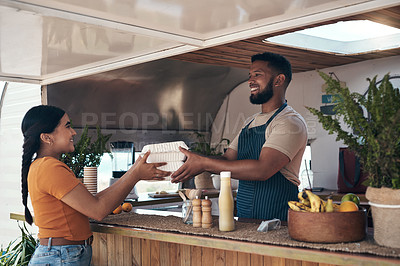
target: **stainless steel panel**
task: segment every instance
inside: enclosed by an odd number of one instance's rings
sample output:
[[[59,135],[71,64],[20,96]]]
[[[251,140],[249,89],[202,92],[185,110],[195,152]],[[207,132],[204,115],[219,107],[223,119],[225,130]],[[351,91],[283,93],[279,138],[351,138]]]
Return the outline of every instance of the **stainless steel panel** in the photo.
[[[227,67],[205,65],[165,59],[155,61],[91,76],[49,85],[47,89],[48,93],[48,104],[59,106],[66,110],[70,117],[74,126],[81,127],[85,125],[93,126],[98,125],[105,129],[153,131],[201,131],[208,132],[217,113],[226,95],[237,85],[247,79],[248,71],[244,69],[238,69]]]

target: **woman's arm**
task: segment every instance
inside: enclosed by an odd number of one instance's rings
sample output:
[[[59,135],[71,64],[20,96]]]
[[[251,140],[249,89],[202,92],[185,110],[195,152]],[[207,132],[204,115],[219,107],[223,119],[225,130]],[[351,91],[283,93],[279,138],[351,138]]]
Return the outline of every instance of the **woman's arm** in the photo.
[[[156,168],[160,166],[165,165],[165,163],[146,163],[147,158],[151,152],[147,152],[143,158],[138,159],[132,167],[116,182],[113,185],[94,196],[86,189],[84,185],[80,184],[73,189],[62,198],[60,199],[66,204],[85,215],[93,219],[100,221],[113,211],[118,205],[122,203],[134,186],[139,180],[162,180],[162,178],[171,174],[170,172],[165,172]]]

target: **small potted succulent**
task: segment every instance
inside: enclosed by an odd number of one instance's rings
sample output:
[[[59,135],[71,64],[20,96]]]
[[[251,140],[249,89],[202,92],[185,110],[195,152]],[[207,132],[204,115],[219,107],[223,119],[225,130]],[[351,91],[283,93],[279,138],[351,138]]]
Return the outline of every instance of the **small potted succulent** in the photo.
[[[337,140],[342,140],[359,158],[364,171],[368,173],[369,177],[364,184],[368,186],[366,196],[370,202],[374,224],[374,237],[376,242],[381,245],[400,248],[400,202],[400,95],[399,88],[395,88],[390,81],[390,75],[386,74],[381,82],[376,82],[376,75],[372,80],[368,78],[369,84],[368,94],[364,95],[355,92],[351,93],[347,87],[341,87],[339,81],[322,72],[318,72],[327,84],[326,92],[335,96],[337,103],[334,116],[326,115],[314,108],[306,107],[310,112],[317,116],[324,129],[331,134],[337,134]],[[346,131],[341,127],[340,118],[350,130]]]

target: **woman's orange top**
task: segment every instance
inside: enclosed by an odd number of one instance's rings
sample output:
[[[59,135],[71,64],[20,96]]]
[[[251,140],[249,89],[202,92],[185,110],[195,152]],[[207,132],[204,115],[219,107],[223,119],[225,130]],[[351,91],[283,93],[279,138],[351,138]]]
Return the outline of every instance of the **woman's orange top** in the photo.
[[[39,238],[60,237],[70,240],[78,241],[88,239],[92,234],[90,227],[88,217],[75,210],[60,200],[64,196],[80,183],[68,166],[53,157],[46,157],[37,159],[31,164],[28,175],[28,188],[33,208],[34,209],[35,223],[39,228]]]

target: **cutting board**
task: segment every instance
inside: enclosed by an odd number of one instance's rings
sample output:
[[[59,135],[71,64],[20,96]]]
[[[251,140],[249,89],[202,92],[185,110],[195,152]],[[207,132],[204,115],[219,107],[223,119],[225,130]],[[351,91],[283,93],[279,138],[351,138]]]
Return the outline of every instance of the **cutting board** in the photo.
[[[175,197],[179,197],[179,194],[177,193],[172,193],[160,194],[152,193],[148,193],[148,196],[154,198],[166,198]]]
[[[170,192],[166,194],[148,193],[149,198],[150,197],[155,198],[161,198],[176,197],[180,197],[178,193],[172,192]],[[217,195],[219,194],[219,190],[213,189],[204,190],[206,189],[202,190],[202,194],[203,198],[205,196]],[[185,194],[187,194],[186,192]]]

